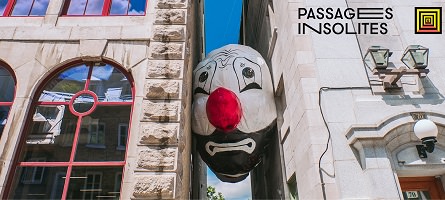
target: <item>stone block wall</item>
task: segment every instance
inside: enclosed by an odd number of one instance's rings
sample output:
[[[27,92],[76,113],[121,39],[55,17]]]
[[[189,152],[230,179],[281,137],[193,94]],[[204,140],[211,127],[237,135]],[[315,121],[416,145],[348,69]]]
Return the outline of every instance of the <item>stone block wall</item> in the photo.
[[[186,199],[190,197],[190,165],[191,145],[190,116],[191,98],[190,93],[191,71],[197,60],[195,55],[200,53],[196,27],[201,22],[195,22],[196,10],[199,2],[188,0],[166,0],[148,1],[145,16],[81,17],[70,17],[60,16],[62,1],[50,0],[47,15],[40,17],[0,17],[0,59],[12,68],[17,79],[16,94],[7,125],[0,139],[0,196],[5,193],[6,178],[12,169],[15,152],[20,139],[36,88],[56,69],[74,60],[93,61],[108,60],[124,68],[134,79],[135,93],[134,104],[131,119],[131,127],[124,170],[121,195],[121,199]]]
[[[190,144],[190,130],[184,129],[184,117],[188,117],[183,106],[190,105],[183,89],[183,83],[189,81],[183,74],[187,75],[185,57],[191,55],[186,55],[186,29],[188,2],[184,0],[159,0],[156,4],[155,18],[153,26],[153,36],[150,48],[147,72],[145,76],[142,105],[143,109],[140,119],[141,123],[137,145],[137,161],[135,169],[135,182],[132,198],[137,199],[185,199],[189,197],[189,193],[182,193],[188,185],[190,166]]]

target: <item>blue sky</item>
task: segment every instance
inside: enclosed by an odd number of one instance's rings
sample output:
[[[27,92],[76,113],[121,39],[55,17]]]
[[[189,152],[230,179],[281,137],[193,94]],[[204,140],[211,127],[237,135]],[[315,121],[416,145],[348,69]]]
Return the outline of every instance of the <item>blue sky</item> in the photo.
[[[239,34],[240,22],[242,7],[242,0],[205,0],[205,27],[206,49],[206,54],[212,50],[223,46],[227,44],[238,44]]]
[[[242,0],[205,0],[205,24],[206,54],[215,49],[223,46],[227,44],[237,44],[239,39]],[[214,175],[212,171],[208,169],[207,172],[208,175],[207,180],[207,184],[215,187],[217,192],[221,192],[226,200],[241,200],[252,199],[251,196],[250,175],[245,180],[238,183],[226,183],[222,182]]]

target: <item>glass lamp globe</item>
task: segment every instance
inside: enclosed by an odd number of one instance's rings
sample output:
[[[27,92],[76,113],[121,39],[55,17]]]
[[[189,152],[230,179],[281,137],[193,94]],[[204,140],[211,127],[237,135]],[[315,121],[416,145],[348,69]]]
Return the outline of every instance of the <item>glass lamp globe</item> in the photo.
[[[433,122],[430,120],[426,119],[422,119],[422,120],[417,121],[414,126],[414,132],[416,136],[420,139],[424,139],[434,137],[434,138],[437,137],[438,131],[437,125]]]

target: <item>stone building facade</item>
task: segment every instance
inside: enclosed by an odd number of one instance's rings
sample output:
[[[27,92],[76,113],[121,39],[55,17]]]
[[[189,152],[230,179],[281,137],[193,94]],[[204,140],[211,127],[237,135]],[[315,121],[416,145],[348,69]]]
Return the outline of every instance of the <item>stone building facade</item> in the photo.
[[[445,38],[443,34],[415,34],[415,7],[445,7],[445,2],[441,0],[414,1],[384,0],[369,1],[361,0],[275,0],[265,1],[247,0],[244,5],[243,36],[244,43],[258,50],[268,60],[273,79],[279,113],[278,122],[278,145],[283,161],[270,167],[276,171],[282,168],[284,194],[278,189],[272,188],[266,196],[271,197],[311,199],[401,199],[411,197],[423,197],[428,192],[420,192],[419,186],[428,182],[436,187],[439,195],[443,195],[445,146],[444,130],[445,110],[444,98],[445,90],[445,82],[443,69]],[[410,45],[421,45],[429,48],[428,66],[429,72],[425,77],[411,74],[402,75],[400,89],[385,89],[383,85],[384,77],[380,76],[364,63],[364,57],[371,46],[384,46],[394,53],[389,59],[390,68],[398,68],[405,65],[401,61],[404,51]],[[318,33],[309,29],[303,34],[300,29],[303,23],[318,28],[318,23],[339,23],[357,31],[358,23],[364,23],[363,19],[317,19],[317,8],[333,8],[334,14],[337,8],[342,12],[347,9],[370,8],[377,8],[384,12],[388,7],[392,16],[387,18],[370,20],[375,23],[386,23],[387,33],[370,34]],[[428,153],[427,158],[420,158],[415,147],[423,142],[413,133],[413,126],[419,120],[419,116],[434,122],[438,128],[436,148],[433,153]],[[265,184],[252,181],[253,188],[276,187],[277,184]],[[298,11],[316,9],[313,19]],[[253,198],[260,197],[254,191]],[[417,189],[411,185],[419,185]],[[442,20],[439,25],[445,25]]]
[[[191,145],[190,117],[191,95],[191,70],[197,63],[202,51],[200,45],[202,6],[200,1],[176,0],[167,0],[145,1],[145,6],[139,8],[143,12],[135,15],[130,14],[130,4],[127,13],[110,16],[118,1],[106,1],[102,13],[89,15],[86,13],[93,5],[84,6],[84,14],[79,16],[70,15],[72,1],[48,0],[46,9],[41,13],[33,14],[38,4],[46,1],[33,1],[32,10],[27,14],[18,14],[18,1],[6,1],[7,5],[0,5],[6,11],[0,19],[0,66],[14,77],[15,93],[0,140],[0,195],[4,198],[13,198],[13,188],[32,183],[37,187],[39,183],[52,180],[75,184],[74,178],[79,178],[80,192],[71,197],[96,198],[100,195],[110,198],[133,199],[186,199],[190,197]],[[132,87],[126,94],[132,108],[125,125],[119,124],[119,121],[101,120],[93,129],[91,124],[84,130],[89,131],[88,142],[104,140],[111,143],[119,143],[120,147],[113,146],[121,155],[120,161],[109,164],[119,166],[117,175],[102,171],[99,176],[91,175],[75,177],[77,165],[86,165],[95,169],[93,164],[77,162],[72,156],[69,162],[55,163],[45,163],[45,159],[39,160],[24,160],[20,157],[22,149],[59,144],[54,135],[64,134],[66,122],[60,122],[59,126],[52,124],[51,129],[56,127],[58,131],[47,131],[45,137],[54,139],[30,139],[38,117],[43,114],[44,123],[61,118],[61,114],[51,119],[38,110],[52,103],[39,103],[42,98],[42,88],[56,74],[75,65],[95,67],[87,78],[90,83],[89,90],[94,92],[92,82],[99,80],[93,75],[101,66],[118,68],[118,73],[124,74],[122,81],[127,81]],[[70,198],[71,189],[62,184],[57,187],[42,189],[46,194],[34,194],[24,189],[21,198],[60,198]],[[61,99],[65,95],[68,103],[60,103],[67,107],[78,109],[74,104],[82,99],[74,99],[73,94],[58,94]],[[116,181],[114,191],[104,195],[98,185],[106,186],[109,181]],[[108,100],[112,102],[112,90],[106,90],[105,98],[97,94],[89,97],[99,98],[91,104]],[[83,125],[74,124],[72,130],[81,145]],[[71,169],[60,173],[59,177],[51,177],[51,171],[57,166]],[[82,160],[96,156],[94,151],[78,151]],[[120,112],[110,107],[111,111],[104,112],[103,117],[119,117]],[[99,169],[108,167],[105,158],[98,158]],[[123,88],[118,89],[119,93],[115,98],[122,98]],[[79,111],[83,124],[88,119]],[[25,175],[18,175],[22,167]],[[80,95],[88,100],[88,94]],[[95,192],[96,197],[87,193]],[[67,146],[72,148],[71,140]],[[119,130],[119,139],[116,135]],[[92,137],[92,131],[96,136]]]
[[[140,14],[112,14],[116,0],[106,0],[100,13],[89,16],[89,6],[83,8],[83,14],[71,14],[71,1],[49,0],[43,13],[33,3],[26,15],[17,10],[17,0],[7,0],[5,5],[0,4],[0,88],[8,94],[0,94],[1,127],[0,148],[0,194],[2,198],[98,198],[145,199],[176,199],[201,198],[204,190],[202,166],[193,150],[190,126],[192,69],[202,57],[202,1],[172,0],[147,1]],[[268,63],[273,80],[278,113],[277,133],[262,162],[252,173],[253,198],[299,199],[401,199],[408,195],[421,196],[433,195],[411,185],[430,185],[442,198],[445,169],[445,82],[442,64],[445,60],[445,42],[443,34],[415,34],[414,7],[445,7],[444,0],[378,0],[370,2],[363,0],[244,0],[242,42],[260,52]],[[321,8],[341,9],[374,8],[391,9],[392,17],[372,22],[386,23],[387,32],[383,34],[319,34],[312,31],[301,33],[300,27],[303,22],[315,26],[324,20],[304,18],[298,9]],[[369,46],[384,46],[393,52],[390,61],[392,69],[405,65],[400,60],[407,46],[417,44],[429,48],[428,75],[402,75],[400,89],[385,90],[382,77],[375,73],[363,61]],[[425,158],[420,158],[415,147],[422,143],[414,134],[413,127],[421,116],[432,121],[438,126],[436,149]],[[361,21],[355,18],[338,20],[344,25],[355,28]],[[96,75],[105,73],[110,75],[106,77]]]

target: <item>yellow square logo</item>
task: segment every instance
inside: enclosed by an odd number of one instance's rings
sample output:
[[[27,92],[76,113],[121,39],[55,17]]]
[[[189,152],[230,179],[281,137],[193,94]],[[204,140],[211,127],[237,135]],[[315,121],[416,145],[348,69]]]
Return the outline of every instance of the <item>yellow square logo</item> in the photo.
[[[415,33],[418,34],[441,34],[442,32],[441,26],[442,20],[442,8],[440,7],[415,7]]]

